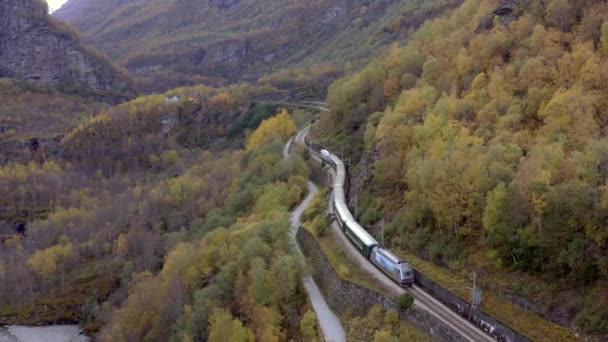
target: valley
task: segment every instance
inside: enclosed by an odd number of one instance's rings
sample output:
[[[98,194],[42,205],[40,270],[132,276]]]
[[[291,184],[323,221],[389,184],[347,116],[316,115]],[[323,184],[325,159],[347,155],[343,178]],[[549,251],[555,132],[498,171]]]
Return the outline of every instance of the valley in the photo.
[[[608,5],[596,0],[316,0],[312,1],[256,0],[71,0],[50,16],[44,0],[0,0],[0,325],[80,325],[88,336],[100,341],[173,341],[472,340],[568,340],[601,341],[608,337],[607,119],[604,93],[608,87]],[[405,291],[373,265],[344,229],[333,203],[332,169],[318,165],[320,146],[337,156],[345,166],[344,197],[353,220],[370,238],[410,264],[418,277],[412,290]],[[336,303],[336,288],[359,293],[368,306],[363,311],[356,301]],[[480,308],[470,309],[472,273],[482,294]],[[319,246],[312,256],[326,265],[303,263],[300,251],[310,257],[310,246]],[[308,250],[294,243],[299,228],[305,230]],[[314,272],[332,273],[330,283]]]

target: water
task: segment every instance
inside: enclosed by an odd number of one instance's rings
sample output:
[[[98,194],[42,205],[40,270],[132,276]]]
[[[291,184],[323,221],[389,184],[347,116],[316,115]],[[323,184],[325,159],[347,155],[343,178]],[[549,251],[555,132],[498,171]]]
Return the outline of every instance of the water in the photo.
[[[0,342],[89,342],[91,338],[80,334],[82,330],[78,325],[55,325],[53,326],[36,327],[18,326],[12,326],[0,327]]]

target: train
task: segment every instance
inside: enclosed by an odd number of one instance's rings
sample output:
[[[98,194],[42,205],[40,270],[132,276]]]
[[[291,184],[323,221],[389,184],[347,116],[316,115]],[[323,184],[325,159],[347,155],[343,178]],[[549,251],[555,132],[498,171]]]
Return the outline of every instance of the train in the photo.
[[[318,148],[322,160],[333,168],[336,175],[331,185],[332,197],[332,209],[337,222],[341,229],[356,249],[379,269],[402,287],[410,287],[414,282],[415,278],[413,269],[409,264],[384,247],[369,234],[355,219],[347,205],[345,189],[346,175],[346,170],[344,164],[341,159],[334,154],[325,149]],[[308,147],[315,150],[307,140]]]

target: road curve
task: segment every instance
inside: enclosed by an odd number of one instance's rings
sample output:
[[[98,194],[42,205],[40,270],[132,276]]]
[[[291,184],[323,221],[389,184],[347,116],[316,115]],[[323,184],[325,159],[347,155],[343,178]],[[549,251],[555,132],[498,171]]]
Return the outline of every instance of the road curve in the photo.
[[[314,280],[310,275],[305,275],[302,280],[317,316],[318,321],[326,342],[342,342],[346,341],[346,333],[340,321],[330,308]],[[292,213],[290,218],[292,242],[296,250],[299,254],[303,255],[295,239],[298,230],[301,224],[300,219],[303,213],[314,196],[318,191],[316,186],[308,180],[308,195]],[[283,150],[283,156],[286,160],[289,156],[289,150],[293,139],[289,139]]]
[[[462,339],[469,341],[495,341],[489,336],[480,329],[467,320],[448,308],[442,303],[425,292],[416,285],[409,289],[402,288],[378,269],[358,252],[342,232],[336,222],[332,222],[332,229],[335,235],[353,260],[389,290],[393,295],[397,295],[408,292],[414,297],[414,304],[420,308],[427,311],[459,334]],[[307,126],[298,133],[294,139],[294,143],[303,144],[306,136],[310,130],[310,126]],[[335,177],[334,169],[327,168],[326,171]],[[311,149],[311,154],[315,159],[320,160],[320,158]],[[328,211],[331,212],[331,198],[328,204]]]
[[[279,101],[275,101],[271,103],[273,103],[284,106],[293,107],[305,108],[323,111],[326,112],[330,110],[327,107],[327,103],[315,101],[311,101],[289,102]]]

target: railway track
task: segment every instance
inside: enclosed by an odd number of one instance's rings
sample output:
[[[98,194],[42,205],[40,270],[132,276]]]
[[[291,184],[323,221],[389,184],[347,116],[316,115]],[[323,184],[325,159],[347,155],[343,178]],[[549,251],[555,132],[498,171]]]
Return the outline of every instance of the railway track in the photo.
[[[410,293],[414,299],[414,305],[428,312],[435,317],[448,326],[459,335],[460,339],[468,341],[496,341],[494,339],[469,321],[455,312],[414,284],[411,288],[405,289],[399,286],[391,279],[379,270],[357,251],[347,239],[334,221],[332,228],[336,234],[341,243],[346,249],[353,259],[392,292],[397,295],[406,292]],[[303,129],[294,137],[293,141],[298,144],[305,144],[305,139],[309,132],[311,126],[308,126]],[[317,102],[307,102],[303,105],[316,108],[327,112],[328,108],[322,107],[323,103]],[[310,150],[312,157],[320,161],[320,157],[314,150]],[[329,168],[325,170],[335,177],[333,169]],[[327,207],[331,210],[331,205]]]
[[[445,306],[445,305],[427,293],[416,285],[413,285],[410,289],[406,290],[416,299],[414,300],[418,302],[418,306],[421,307],[448,325],[455,331],[459,333],[461,337],[469,341],[495,341],[495,340],[473,324]]]

